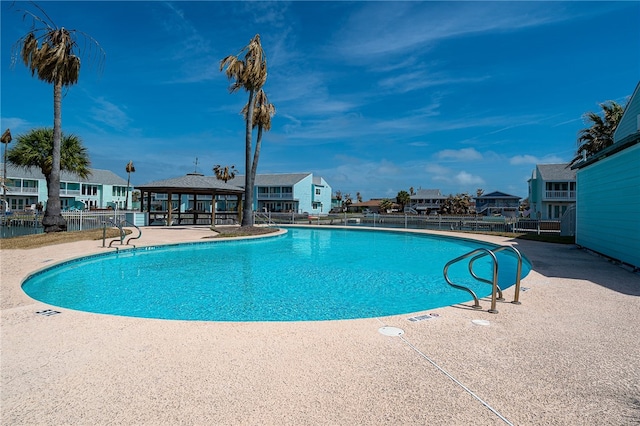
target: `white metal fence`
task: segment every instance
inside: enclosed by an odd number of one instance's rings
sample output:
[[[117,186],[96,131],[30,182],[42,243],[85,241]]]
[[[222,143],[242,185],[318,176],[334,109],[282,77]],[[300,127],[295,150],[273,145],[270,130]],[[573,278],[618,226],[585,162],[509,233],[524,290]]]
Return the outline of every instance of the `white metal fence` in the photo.
[[[66,211],[61,213],[67,222],[67,227],[68,231],[88,230],[102,228],[105,222],[109,228],[125,219],[125,211]],[[36,234],[42,232],[42,221],[43,213],[15,213],[10,215],[4,215],[0,216],[2,230],[1,237],[5,238],[22,235]]]
[[[303,224],[361,226],[415,229],[425,229],[449,231],[499,232],[508,233],[520,233],[561,234],[561,220],[539,220],[524,218],[514,218],[483,216],[455,216],[435,215],[423,216],[406,214],[402,215],[356,214],[340,214],[321,216],[315,216],[287,213],[261,213],[255,215],[255,224]]]

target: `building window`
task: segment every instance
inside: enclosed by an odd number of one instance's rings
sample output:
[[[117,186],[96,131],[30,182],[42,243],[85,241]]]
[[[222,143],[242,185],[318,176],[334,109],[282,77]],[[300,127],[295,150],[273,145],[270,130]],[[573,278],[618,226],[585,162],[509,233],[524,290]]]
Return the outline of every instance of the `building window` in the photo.
[[[317,195],[321,195],[321,190],[320,188],[316,188],[315,193]]]

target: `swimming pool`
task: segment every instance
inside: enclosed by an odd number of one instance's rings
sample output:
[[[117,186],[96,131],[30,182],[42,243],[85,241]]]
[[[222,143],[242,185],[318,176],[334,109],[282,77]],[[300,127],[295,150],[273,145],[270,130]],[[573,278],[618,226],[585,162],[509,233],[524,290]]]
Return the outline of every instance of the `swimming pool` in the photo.
[[[97,313],[147,318],[216,321],[304,321],[364,318],[416,312],[468,301],[471,295],[447,285],[441,273],[446,262],[479,247],[493,247],[480,242],[421,234],[400,232],[343,229],[290,228],[286,234],[276,237],[247,240],[225,240],[132,249],[91,256],[62,263],[34,274],[24,281],[23,290],[32,298],[59,307]],[[472,280],[465,261],[450,268],[449,274],[455,282],[469,286],[480,298],[489,295],[492,286]],[[502,251],[497,254],[500,263],[499,282],[503,290],[515,282],[516,260]],[[481,277],[491,277],[491,262],[485,258],[474,263],[474,271]],[[525,260],[521,276],[526,276],[531,267]]]

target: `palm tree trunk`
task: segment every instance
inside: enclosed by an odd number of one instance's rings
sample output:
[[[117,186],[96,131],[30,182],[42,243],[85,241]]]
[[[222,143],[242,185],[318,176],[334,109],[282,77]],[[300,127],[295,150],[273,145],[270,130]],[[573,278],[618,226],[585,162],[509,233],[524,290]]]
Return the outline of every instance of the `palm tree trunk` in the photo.
[[[260,154],[262,134],[263,134],[263,127],[260,125],[258,125],[258,129],[256,143],[251,170],[251,187],[253,188],[255,185],[255,179],[257,172],[257,167]]]
[[[47,180],[47,185],[48,197],[45,214],[42,221],[45,233],[65,231],[68,229],[66,221],[61,214],[60,185],[61,139],[62,141],[61,116],[62,84],[62,80],[60,77],[54,85],[54,127],[53,146],[51,174]]]
[[[128,210],[128,199],[130,180],[130,176],[131,172],[128,172],[128,177],[126,190],[125,205],[124,209],[125,211]]]
[[[246,131],[245,174],[245,197],[243,205],[243,209],[242,226],[254,226],[253,215],[253,210],[252,206],[253,202],[253,184],[254,180],[251,177],[251,170],[252,166],[251,162],[252,146],[253,111],[255,102],[255,91],[250,89],[249,93],[248,110],[246,120]]]

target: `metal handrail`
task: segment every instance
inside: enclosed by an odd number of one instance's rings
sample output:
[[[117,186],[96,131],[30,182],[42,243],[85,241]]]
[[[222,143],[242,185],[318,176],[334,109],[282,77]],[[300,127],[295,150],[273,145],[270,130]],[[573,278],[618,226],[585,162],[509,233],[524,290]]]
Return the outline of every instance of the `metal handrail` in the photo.
[[[479,253],[485,253],[482,255],[490,255],[493,261],[493,278],[492,282],[493,286],[492,291],[491,309],[488,310],[489,313],[499,313],[496,309],[496,298],[498,274],[498,262],[496,256],[491,250],[484,248],[480,248],[458,257],[448,262],[445,266],[443,272],[446,282],[453,287],[462,290],[469,292],[472,296],[475,303],[473,306],[474,309],[482,309],[477,296],[471,289],[454,283],[450,280],[447,273],[450,266],[460,261],[478,254]],[[473,278],[479,279],[476,275],[472,273]]]
[[[128,224],[136,228],[139,232],[138,236],[132,237],[126,241],[126,245],[129,245],[129,242],[133,239],[139,239],[142,234],[141,229],[136,225],[126,220],[121,220],[119,224],[116,223],[111,220],[107,220],[103,222],[104,227],[103,228],[103,247],[105,247],[106,231],[106,224],[109,223],[114,226],[118,228],[120,232],[120,237],[117,239],[111,240],[108,247],[110,248],[113,243],[119,240],[121,245],[123,245],[126,234],[124,230],[124,225]],[[135,248],[135,245],[132,246]]]
[[[515,304],[520,304],[519,299],[521,274],[522,270],[522,256],[520,252],[515,248],[511,246],[501,246],[494,249],[489,250],[494,254],[500,251],[507,250],[511,250],[515,255],[517,259],[517,265],[515,287],[515,291],[514,300],[510,303]],[[469,269],[472,275],[477,279],[484,282],[491,284],[488,280],[483,279],[476,276],[472,270],[474,261],[486,255],[486,253],[482,253],[475,257],[470,260],[469,265]],[[505,300],[502,296],[502,292],[498,285],[498,293],[499,297],[498,300]]]
[[[132,237],[131,237],[126,241],[126,245],[129,245],[129,242],[134,239],[138,239],[141,237],[142,233],[141,229],[136,225],[128,221],[124,220],[123,222],[132,226],[139,232],[138,236]],[[135,244],[134,247],[135,249]]]

